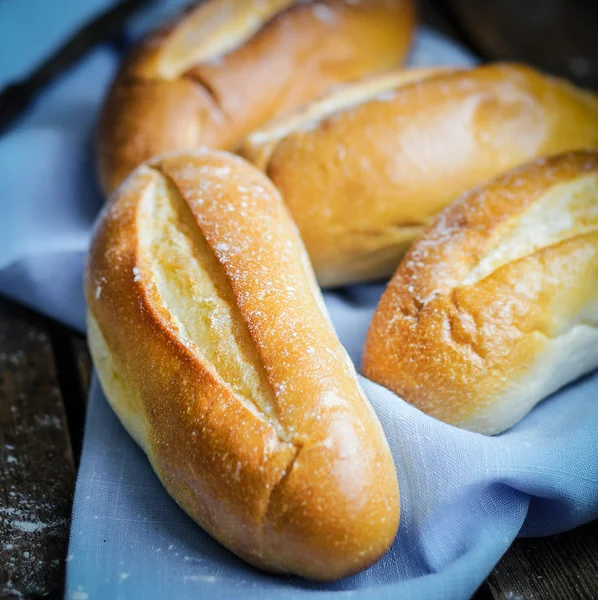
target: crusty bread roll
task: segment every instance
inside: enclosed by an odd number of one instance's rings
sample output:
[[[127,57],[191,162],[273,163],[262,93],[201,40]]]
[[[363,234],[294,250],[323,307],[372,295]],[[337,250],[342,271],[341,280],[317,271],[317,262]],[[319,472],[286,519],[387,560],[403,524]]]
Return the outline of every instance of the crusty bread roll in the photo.
[[[598,149],[536,160],[464,195],[441,214],[432,228],[417,240],[401,264],[380,301],[369,330],[364,352],[363,369],[366,376],[390,389],[431,416],[463,428],[487,434],[500,433],[519,421],[539,400],[598,366]]]
[[[337,90],[331,96],[249,135],[240,153],[261,168],[279,188],[300,230],[320,283],[327,286],[389,276],[412,241],[442,208],[465,190],[534,157],[598,145],[598,97],[581,91],[567,83],[522,66],[499,64],[464,70],[427,70],[387,75]]]
[[[161,156],[139,167],[118,190],[100,218],[91,248],[86,278],[90,349],[106,395],[125,427],[146,452],[158,476],[181,507],[208,532],[246,561],[268,571],[292,573],[321,580],[335,579],[363,569],[379,558],[393,541],[399,518],[398,487],[392,458],[379,422],[358,384],[354,368],[335,335],[298,233],[277,191],[263,174],[241,159],[221,151],[199,150]]]
[[[166,151],[204,146],[234,149],[245,135],[268,120],[315,97],[334,85],[397,66],[408,50],[414,23],[412,0],[224,0],[206,0],[193,6],[175,23],[147,37],[123,65],[105,103],[99,126],[99,174],[104,190],[109,193],[142,161]]]

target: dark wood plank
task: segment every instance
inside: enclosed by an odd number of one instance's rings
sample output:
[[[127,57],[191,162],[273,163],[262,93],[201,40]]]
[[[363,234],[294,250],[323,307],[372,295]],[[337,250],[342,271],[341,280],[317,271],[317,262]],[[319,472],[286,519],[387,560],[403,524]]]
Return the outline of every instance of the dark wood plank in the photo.
[[[417,4],[418,21],[451,38],[462,43],[464,41],[455,27],[446,17],[445,11],[442,10],[442,6],[438,6],[433,0],[420,0]]]
[[[83,335],[73,334],[71,338],[72,351],[74,356],[77,369],[78,378],[78,382],[83,399],[86,402],[91,380],[92,371],[93,367],[86,340]]]
[[[456,17],[455,12],[444,0],[418,0],[417,4],[418,22],[423,24],[443,34],[458,43],[481,59],[485,59],[483,50],[475,45],[473,40],[461,23]]]
[[[584,87],[598,89],[598,3],[593,0],[435,0],[435,4],[441,4],[454,14],[453,27],[462,30],[483,56],[490,59],[525,61],[549,72],[566,77]]]
[[[66,418],[47,324],[42,318],[0,298],[0,468],[2,483],[0,487],[0,598],[31,597],[50,594],[58,597],[62,591],[75,472]]]
[[[75,465],[78,466],[82,445],[86,405],[92,369],[90,356],[87,350],[85,339],[82,335],[55,322],[49,322],[48,326],[52,343],[56,367],[58,381],[61,391],[71,440],[71,444]]]
[[[546,538],[530,539],[519,539],[507,553],[488,579],[488,584],[495,599],[541,600],[549,598],[564,600],[594,600],[598,598],[598,520],[594,522],[566,533]]]

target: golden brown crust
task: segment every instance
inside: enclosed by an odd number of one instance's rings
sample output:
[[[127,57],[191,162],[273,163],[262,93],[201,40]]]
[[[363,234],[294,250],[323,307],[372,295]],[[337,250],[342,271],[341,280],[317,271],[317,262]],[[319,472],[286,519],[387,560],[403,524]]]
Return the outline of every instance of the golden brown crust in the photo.
[[[92,355],[108,398],[128,430],[141,444],[170,494],[203,528],[244,559],[265,570],[294,573],[317,579],[332,579],[356,572],[379,558],[392,542],[398,523],[398,486],[390,452],[377,419],[359,387],[355,373],[325,314],[301,241],[278,192],[261,173],[240,159],[222,152],[205,150],[161,156],[138,168],[123,184],[103,213],[93,241],[86,277]]]
[[[414,20],[412,0],[328,0],[316,3],[293,0],[248,0],[241,5],[235,0],[209,0],[191,8],[174,24],[147,37],[123,65],[105,103],[99,125],[98,149],[100,178],[105,191],[110,193],[134,167],[152,156],[166,151],[203,146],[233,149],[249,131],[340,83],[396,66],[404,58],[410,42]]]
[[[510,172],[464,195],[441,214],[432,227],[416,241],[399,267],[382,298],[370,326],[364,350],[363,369],[365,376],[387,387],[428,414],[452,424],[483,433],[498,433],[514,424],[542,398],[578,376],[598,366],[598,149],[538,160]]]
[[[389,276],[412,241],[431,221],[435,214],[465,190],[535,157],[598,145],[598,99],[560,80],[550,78],[530,68],[516,65],[497,64],[446,73],[424,73],[419,81],[398,85],[381,96],[377,88],[373,99],[301,125],[276,139],[257,131],[250,135],[240,153],[262,168],[280,190],[300,230],[320,283],[327,286]],[[348,94],[355,86],[345,87]]]
[[[239,149],[238,153],[262,170],[266,170],[279,142],[294,133],[315,128],[327,119],[341,112],[346,112],[364,103],[385,98],[389,94],[394,94],[399,88],[431,78],[457,71],[451,67],[429,67],[397,70],[364,79],[356,83],[340,86],[313,101],[302,106],[291,114],[272,121],[248,135]]]

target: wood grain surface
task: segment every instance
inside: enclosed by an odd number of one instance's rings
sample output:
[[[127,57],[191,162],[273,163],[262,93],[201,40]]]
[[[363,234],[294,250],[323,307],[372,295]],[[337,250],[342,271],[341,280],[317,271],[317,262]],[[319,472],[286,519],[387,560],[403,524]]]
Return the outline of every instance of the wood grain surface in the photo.
[[[487,581],[493,599],[530,600],[594,600],[598,599],[598,520],[566,533],[544,538],[528,539],[519,539],[508,551]]]
[[[75,477],[75,470],[63,398],[58,381],[53,349],[48,328],[43,319],[28,311],[0,299],[0,469],[2,484],[0,488],[0,598],[19,598],[58,592],[62,589],[68,538],[70,514]]]

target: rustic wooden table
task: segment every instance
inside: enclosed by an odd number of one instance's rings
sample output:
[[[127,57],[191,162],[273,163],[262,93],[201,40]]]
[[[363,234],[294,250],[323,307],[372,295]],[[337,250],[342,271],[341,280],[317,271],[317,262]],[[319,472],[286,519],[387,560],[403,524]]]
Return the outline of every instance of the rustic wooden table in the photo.
[[[59,324],[6,300],[0,299],[0,568],[0,598],[61,598],[63,593],[72,497],[82,440],[85,406],[91,371],[90,360],[83,337]],[[485,59],[499,58],[525,60],[551,71],[568,76],[579,84],[598,89],[598,9],[597,1],[529,0],[520,3],[514,0],[430,0],[422,2],[421,15],[424,20],[472,49]],[[476,594],[476,599],[598,599],[598,525],[598,521],[572,531],[547,538],[518,540],[508,552]]]

